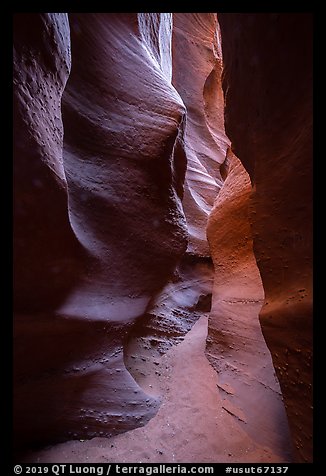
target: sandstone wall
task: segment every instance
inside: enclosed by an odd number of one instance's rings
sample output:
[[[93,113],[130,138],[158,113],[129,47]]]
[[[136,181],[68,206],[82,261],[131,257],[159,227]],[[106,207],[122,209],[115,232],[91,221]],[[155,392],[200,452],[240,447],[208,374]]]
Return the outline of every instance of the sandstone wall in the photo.
[[[218,17],[221,29],[224,66],[223,85],[226,102],[225,116],[227,133],[232,142],[232,148],[249,173],[253,187],[250,203],[250,220],[252,224],[254,250],[265,292],[265,300],[260,316],[261,325],[280,382],[295,447],[297,461],[312,461],[312,201],[312,15],[292,13],[270,14],[234,14],[220,13]]]
[[[16,14],[15,19],[14,66],[15,111],[15,301],[17,312],[15,318],[15,353],[14,428],[16,445],[42,443],[112,434],[142,425],[157,412],[159,400],[146,395],[124,367],[123,342],[135,319],[143,314],[152,297],[164,285],[187,246],[186,226],[181,201],[186,164],[184,156],[174,153],[174,147],[185,112],[182,100],[170,83],[171,58],[168,47],[171,42],[170,15],[163,14],[144,22],[134,14],[71,14],[68,21],[67,14]],[[162,30],[160,43],[152,44],[147,30],[153,25]],[[73,59],[70,77],[71,47]]]

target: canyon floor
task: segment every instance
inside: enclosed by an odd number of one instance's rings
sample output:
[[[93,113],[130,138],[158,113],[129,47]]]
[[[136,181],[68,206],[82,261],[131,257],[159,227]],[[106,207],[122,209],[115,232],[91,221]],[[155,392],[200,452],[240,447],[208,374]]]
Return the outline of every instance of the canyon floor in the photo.
[[[53,463],[104,463],[108,462],[125,463],[206,463],[239,462],[264,462],[268,463],[289,462],[285,453],[274,452],[272,448],[260,446],[249,437],[245,430],[245,424],[223,408],[223,399],[218,390],[218,376],[209,363],[204,353],[206,342],[208,313],[202,316],[178,345],[174,345],[166,354],[160,356],[146,346],[142,346],[139,339],[129,344],[127,350],[127,362],[134,362],[134,369],[128,368],[139,383],[149,395],[160,395],[162,403],[156,416],[145,426],[110,438],[98,438],[82,441],[72,441],[52,446],[30,453],[23,458],[24,462]]]

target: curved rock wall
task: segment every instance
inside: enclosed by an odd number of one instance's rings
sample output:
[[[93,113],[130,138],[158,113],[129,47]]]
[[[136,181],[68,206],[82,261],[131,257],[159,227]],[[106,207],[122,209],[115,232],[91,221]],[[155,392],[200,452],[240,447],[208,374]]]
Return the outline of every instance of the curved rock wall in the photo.
[[[226,101],[226,131],[232,142],[232,148],[248,171],[254,187],[250,202],[254,249],[265,292],[265,301],[260,316],[261,326],[268,346],[271,351],[274,365],[281,387],[298,461],[307,462],[312,460],[312,293],[312,77],[312,14],[227,14],[222,13],[217,16],[221,27],[224,65],[223,84]]]
[[[180,200],[173,184],[182,185],[186,163],[176,164],[173,151],[179,127],[185,111],[182,101],[162,71],[159,63],[152,58],[153,47],[144,31],[146,24],[141,23],[141,36],[137,31],[137,16],[123,14],[70,14],[72,52],[74,59],[72,70],[63,98],[63,120],[65,125],[64,164],[69,190],[69,215],[75,233],[87,252],[89,259],[82,286],[70,297],[60,312],[71,315],[85,315],[95,319],[126,320],[143,314],[153,293],[159,289],[173,270],[177,259],[184,251],[186,244],[186,228]]]
[[[62,160],[63,127],[61,117],[61,98],[70,70],[71,57],[70,52],[70,32],[67,14],[15,14],[14,19],[14,50],[13,54],[14,94],[13,100],[14,123],[14,309],[35,311],[44,307],[53,308],[60,304],[78,277],[79,244],[70,228],[67,206],[67,187]]]
[[[173,73],[172,80],[187,109],[186,121],[183,139],[184,152],[187,158],[187,167],[183,205],[186,217],[189,237],[188,253],[200,256],[210,256],[206,235],[207,220],[215,199],[223,182],[219,169],[225,159],[229,141],[224,132],[224,119],[223,114],[224,102],[221,84],[222,61],[220,40],[216,14],[212,13],[175,13],[173,21]]]
[[[207,234],[215,270],[211,313],[209,317],[206,353],[209,360],[218,373],[218,388],[223,400],[223,408],[234,417],[235,421],[247,435],[252,444],[262,445],[267,452],[272,452],[282,461],[291,461],[291,446],[288,425],[278,381],[276,379],[271,357],[262,334],[258,317],[264,298],[264,291],[252,248],[252,238],[249,215],[249,203],[251,191],[250,179],[240,161],[229,151],[228,156],[229,168],[227,177],[216,200],[208,221]]]
[[[208,217],[223,180],[220,174],[220,164],[224,162],[229,141],[224,132],[223,106],[224,102],[221,84],[222,60],[217,20],[215,13],[173,13],[172,23],[172,83],[180,95],[186,107],[186,113],[177,140],[174,152],[181,160],[187,160],[187,166],[182,204],[186,217],[189,242],[187,251],[177,266],[173,277],[151,303],[147,314],[136,323],[126,348],[126,360],[128,368],[138,381],[142,380],[139,367],[127,349],[137,349],[138,355],[148,347],[159,355],[164,352],[174,343],[179,343],[201,315],[210,311],[212,286],[214,272],[205,231]],[[157,14],[147,19],[141,14],[142,24],[151,22],[151,37],[147,39],[148,49],[156,47],[157,53],[151,54],[160,65],[161,51],[169,51],[163,34],[166,30],[159,26]],[[165,67],[167,79],[169,69]],[[156,21],[157,28],[152,28]],[[156,37],[154,31],[160,33]]]
[[[166,281],[187,244],[186,226],[180,200],[186,165],[184,156],[173,152],[185,110],[183,103],[165,72],[170,60],[165,47],[171,39],[169,27],[170,19],[165,13],[160,19],[163,40],[157,45],[163,62],[153,61],[153,45],[148,44],[150,35],[135,14],[70,14],[70,22],[73,65],[63,99],[64,146],[62,140],[61,96],[70,68],[70,45],[68,21],[66,14],[18,14],[15,27],[15,144],[17,222],[15,226],[16,270],[16,306],[18,310],[15,320],[15,440],[17,446],[112,434],[142,425],[155,414],[160,400],[147,396],[126,370],[123,359],[123,341],[135,318],[143,314],[152,296]]]
[[[289,461],[287,424],[270,358],[261,335],[257,317],[264,295],[252,250],[251,222],[254,231],[253,244],[266,295],[261,321],[283,391],[295,442],[304,460],[311,458],[308,408],[299,408],[299,389],[309,407],[310,364],[309,309],[310,264],[309,207],[309,138],[308,23],[304,24],[299,42],[299,26],[293,16],[220,14],[225,55],[224,81],[227,127],[235,149],[255,184],[252,196],[249,179],[240,163],[228,149],[229,140],[224,133],[221,43],[216,13],[69,14],[53,14],[15,14],[14,63],[15,186],[15,438],[17,446],[115,434],[145,424],[157,411],[161,398],[148,395],[132,378],[124,363],[139,382],[133,353],[136,348],[138,361],[153,345],[159,354],[183,337],[199,316],[209,311],[212,280],[211,251],[215,268],[213,304],[209,325],[207,355],[217,371],[224,408],[253,441],[271,449],[281,461]],[[300,45],[302,76],[299,72],[296,45]],[[209,245],[205,235],[207,220]]]

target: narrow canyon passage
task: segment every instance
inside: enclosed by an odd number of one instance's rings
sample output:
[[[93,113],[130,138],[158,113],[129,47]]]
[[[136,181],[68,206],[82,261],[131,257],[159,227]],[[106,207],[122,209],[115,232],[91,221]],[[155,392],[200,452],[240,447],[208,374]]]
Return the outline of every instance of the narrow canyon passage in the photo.
[[[17,462],[211,462],[312,462],[311,203],[311,35],[309,14],[123,13],[18,13],[14,15],[14,423],[14,451]]]
[[[182,342],[172,348],[160,358],[154,358],[151,363],[150,353],[146,355],[150,362],[143,365],[144,377],[140,382],[147,393],[162,397],[162,403],[156,416],[145,426],[111,438],[97,438],[87,441],[73,441],[51,447],[33,454],[26,458],[25,462],[53,463],[58,462],[133,462],[177,462],[201,462],[205,463],[224,462],[288,462],[290,457],[288,448],[281,439],[269,445],[263,445],[251,438],[241,425],[234,410],[225,401],[219,388],[223,388],[216,373],[210,365],[205,356],[208,313],[197,321]],[[152,367],[151,372],[147,372],[148,365]],[[266,359],[265,363],[271,365],[270,360]]]

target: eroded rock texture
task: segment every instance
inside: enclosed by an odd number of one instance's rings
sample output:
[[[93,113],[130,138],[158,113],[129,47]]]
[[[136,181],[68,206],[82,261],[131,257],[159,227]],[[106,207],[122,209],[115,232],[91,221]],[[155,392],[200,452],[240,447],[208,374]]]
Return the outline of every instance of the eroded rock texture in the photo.
[[[187,167],[183,205],[186,217],[189,237],[188,253],[200,256],[210,256],[206,235],[207,220],[215,199],[223,182],[220,172],[220,166],[224,161],[229,142],[224,132],[224,100],[221,85],[222,62],[220,41],[216,13],[176,13],[173,19],[173,83],[182,98],[187,109],[187,113],[184,134],[183,145],[187,160]]]
[[[276,378],[271,358],[261,331],[258,315],[263,303],[264,293],[252,246],[252,239],[249,215],[249,202],[251,191],[250,179],[240,161],[229,150],[228,157],[229,168],[227,177],[215,203],[209,218],[207,233],[215,269],[212,308],[209,319],[206,355],[218,373],[218,387],[223,400],[223,408],[233,416],[241,429],[247,433],[250,440],[263,446],[268,451],[273,451],[281,461],[291,461],[291,446],[287,420],[278,382]]]
[[[83,284],[65,305],[63,312],[74,315],[87,314],[90,318],[124,320],[143,313],[152,294],[159,289],[173,270],[176,260],[184,251],[186,244],[186,229],[178,191],[181,196],[186,163],[184,159],[173,155],[174,145],[185,110],[181,99],[170,83],[164,69],[154,57],[153,48],[161,55],[160,44],[154,45],[148,41],[145,28],[151,28],[151,23],[140,23],[140,33],[138,29],[137,16],[121,14],[70,14],[72,51],[74,58],[73,68],[63,98],[63,118],[65,125],[64,163],[69,189],[69,213],[73,229],[89,256],[89,274],[84,277]]]
[[[312,333],[311,279],[312,249],[312,83],[312,16],[308,14],[219,14],[223,46],[226,131],[232,142],[232,148],[249,172],[254,188],[250,203],[254,250],[264,287],[265,301],[260,317],[263,332],[280,382],[296,452],[296,459],[303,462],[312,460],[312,382],[311,365]]]
[[[144,380],[136,360],[130,356],[138,354],[140,359],[147,358],[148,348],[160,355],[174,343],[180,342],[199,317],[210,310],[213,275],[214,273],[205,231],[208,217],[223,180],[220,174],[220,164],[224,162],[226,151],[229,141],[224,132],[223,101],[221,82],[222,61],[216,14],[212,13],[191,14],[175,13],[173,17],[172,40],[172,70],[165,69],[172,77],[172,83],[180,95],[186,107],[186,114],[183,121],[175,148],[175,153],[179,158],[187,161],[184,192],[182,203],[187,222],[188,244],[187,252],[178,264],[173,277],[151,303],[148,313],[141,319],[137,321],[126,347],[126,360],[128,368],[140,383]],[[151,45],[160,40],[156,33],[163,29],[152,26],[147,44]],[[148,17],[141,15],[141,22],[158,21],[154,14]],[[167,47],[161,49],[167,51]]]
[[[70,21],[73,66],[63,100],[64,147],[62,141],[61,96],[70,68],[70,44],[68,20],[66,14],[18,14],[15,20],[15,118],[16,208],[16,304],[19,312],[15,321],[15,444],[33,444],[116,433],[143,424],[156,412],[159,401],[146,395],[127,372],[123,360],[123,341],[135,318],[143,314],[152,296],[164,284],[187,245],[185,222],[180,202],[186,163],[183,154],[174,154],[175,143],[185,110],[182,100],[170,83],[171,63],[168,46],[171,42],[170,15],[162,14],[144,21],[133,14],[71,14]],[[159,43],[149,43],[147,29],[159,26],[161,34]]]
[[[303,230],[309,219],[306,207],[301,215],[297,213],[299,184],[305,201],[309,199],[309,181],[298,182],[292,170],[307,174],[307,129],[296,128],[307,118],[307,81],[285,73],[298,63],[291,51],[286,25],[293,25],[292,17],[262,16],[262,28],[255,15],[238,19],[231,14],[222,22],[226,56],[225,83],[228,125],[235,148],[255,184],[255,192],[250,201],[251,186],[243,167],[228,150],[229,140],[224,133],[221,46],[216,14],[122,13],[81,14],[29,14],[15,16],[14,66],[15,174],[15,438],[17,446],[111,435],[144,425],[157,411],[161,398],[150,393],[141,375],[149,355],[155,368],[155,358],[183,338],[197,319],[210,310],[213,272],[210,252],[215,266],[213,306],[210,318],[207,356],[218,371],[219,393],[224,396],[223,409],[234,417],[244,441],[258,441],[281,461],[288,461],[289,445],[286,420],[270,358],[259,328],[258,313],[263,300],[263,291],[252,251],[250,220],[255,230],[254,245],[268,302],[260,318],[278,370],[292,424],[304,427],[301,439],[305,438],[309,422],[301,422],[305,411],[297,408],[298,382],[308,405],[308,375],[300,359],[307,359],[310,343],[304,331],[309,285],[307,236]],[[288,46],[279,54],[272,25],[282,34]],[[306,301],[284,294],[296,288]],[[291,342],[292,317],[297,325],[299,312],[301,319]],[[214,204],[208,227],[209,247],[204,230]],[[292,99],[288,92],[292,80],[296,82]],[[278,132],[288,126],[288,141]],[[276,68],[284,67],[284,85]],[[305,66],[307,47],[300,43]],[[287,353],[278,351],[287,341]],[[249,39],[242,43],[242,28]],[[298,272],[299,255],[304,263]],[[293,421],[293,411],[301,415]]]
[[[60,304],[78,276],[78,251],[79,245],[71,229],[67,207],[67,187],[62,160],[62,145],[63,129],[61,117],[61,98],[70,70],[71,57],[70,52],[70,32],[67,14],[15,14],[14,19],[14,209],[14,294],[15,308],[22,311],[54,307]]]
[[[174,345],[181,343],[196,321],[202,316],[209,313],[211,306],[212,287],[214,272],[213,265],[210,258],[200,258],[186,255],[178,265],[173,277],[155,298],[149,307],[148,312],[136,321],[125,342],[124,351],[126,366],[139,384],[145,389],[149,375],[155,372],[155,362]]]

